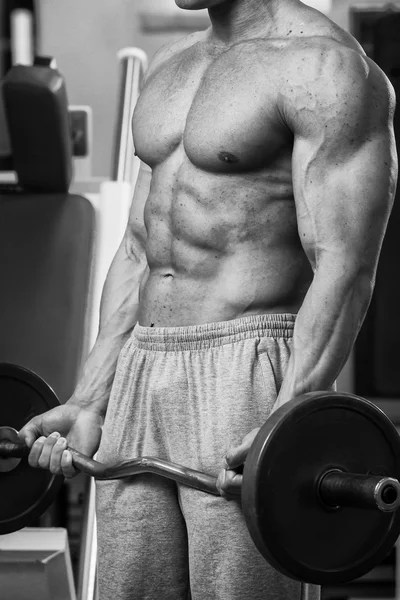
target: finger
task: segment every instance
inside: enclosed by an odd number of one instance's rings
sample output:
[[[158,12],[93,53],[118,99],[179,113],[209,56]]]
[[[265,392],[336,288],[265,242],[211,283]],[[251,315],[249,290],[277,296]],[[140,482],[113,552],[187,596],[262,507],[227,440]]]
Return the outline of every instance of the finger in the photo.
[[[241,495],[242,484],[243,476],[232,470],[227,470],[224,483],[224,491],[230,496],[237,497]]]
[[[51,472],[55,474],[62,474],[61,462],[63,453],[67,447],[67,440],[63,437],[59,437],[54,445],[51,453],[49,467]]]
[[[63,475],[67,478],[71,478],[78,474],[79,471],[73,466],[72,455],[68,450],[64,450],[62,454],[61,461],[61,470]]]
[[[40,425],[41,421],[41,417],[35,417],[30,421],[19,431],[18,435],[21,440],[30,448],[31,448],[36,440],[40,437],[42,433]]]
[[[34,443],[31,448],[30,455],[29,453],[28,461],[29,465],[33,467],[38,468],[39,466],[38,462],[41,455],[42,450],[46,437],[44,436],[40,436]]]
[[[226,470],[225,469],[221,469],[219,473],[217,478],[216,485],[218,492],[219,490],[220,495],[224,497],[225,496],[224,487],[224,483]]]
[[[45,440],[42,445],[42,449],[40,455],[38,459],[38,466],[43,469],[49,469],[50,464],[50,460],[53,448],[60,436],[59,432],[54,432],[48,436]]]
[[[230,496],[226,493],[225,488],[225,482],[226,470],[222,470],[218,477],[216,486],[220,494],[220,496],[228,500],[230,500]]]
[[[231,497],[236,497],[240,496],[241,492],[242,481],[243,477],[239,474],[234,471],[230,470],[221,470],[218,476],[217,481],[217,488],[221,495],[222,496],[227,498]]]

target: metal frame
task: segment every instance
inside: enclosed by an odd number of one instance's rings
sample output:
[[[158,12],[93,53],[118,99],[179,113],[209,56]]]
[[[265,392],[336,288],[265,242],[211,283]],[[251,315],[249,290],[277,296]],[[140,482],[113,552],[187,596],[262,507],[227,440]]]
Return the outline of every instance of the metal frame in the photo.
[[[349,8],[350,11],[365,12],[385,12],[391,9],[396,10],[394,11],[400,10],[400,3],[392,1],[392,2],[388,1],[386,4],[378,3],[375,4],[363,2],[351,4]]]
[[[117,182],[126,181],[133,184],[137,177],[138,165],[135,165],[135,159],[133,141],[131,130],[132,117],[140,92],[143,75],[147,68],[148,64],[147,55],[140,48],[125,48],[118,53],[118,58],[122,68],[122,74],[120,96],[120,102],[118,111],[115,146],[112,170],[112,180]]]
[[[98,597],[97,586],[97,542],[96,525],[95,502],[95,483],[93,478],[88,478],[86,484],[82,534],[79,567],[79,575],[77,585],[77,596],[78,600],[94,600]]]

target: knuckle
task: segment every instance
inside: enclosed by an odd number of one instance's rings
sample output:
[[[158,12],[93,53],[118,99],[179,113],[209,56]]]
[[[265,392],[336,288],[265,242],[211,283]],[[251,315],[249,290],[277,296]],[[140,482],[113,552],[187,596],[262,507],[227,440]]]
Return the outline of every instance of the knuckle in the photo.
[[[72,469],[63,469],[62,472],[65,478],[69,479],[73,478],[76,474],[76,472]]]
[[[54,456],[57,457],[57,460],[60,460],[62,455],[63,449],[62,445],[58,444],[56,444],[53,449],[53,451],[52,451]]]
[[[235,475],[235,473],[233,470],[229,470],[227,471],[226,472],[225,481],[225,485],[227,486],[231,484]]]
[[[221,481],[220,489],[225,492],[227,492],[229,487],[229,485],[227,481],[225,479],[222,483]]]

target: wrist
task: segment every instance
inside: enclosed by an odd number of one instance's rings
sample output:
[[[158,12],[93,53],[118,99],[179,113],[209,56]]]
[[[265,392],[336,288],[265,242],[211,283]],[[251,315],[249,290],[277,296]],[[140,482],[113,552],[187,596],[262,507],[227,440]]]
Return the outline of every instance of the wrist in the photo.
[[[74,408],[78,411],[86,411],[91,412],[97,415],[104,419],[106,411],[106,407],[103,403],[96,400],[87,401],[87,398],[84,400],[76,395],[74,394],[65,404],[70,407]]]

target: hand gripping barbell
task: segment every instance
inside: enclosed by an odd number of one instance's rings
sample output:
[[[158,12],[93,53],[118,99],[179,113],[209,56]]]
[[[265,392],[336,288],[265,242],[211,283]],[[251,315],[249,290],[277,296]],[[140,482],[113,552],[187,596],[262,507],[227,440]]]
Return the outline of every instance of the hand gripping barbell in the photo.
[[[387,416],[371,402],[350,394],[324,392],[306,394],[289,402],[274,412],[261,429],[253,443],[244,466],[242,492],[242,507],[251,537],[262,555],[279,571],[292,578],[317,584],[332,584],[352,580],[366,573],[382,560],[394,545],[400,532],[400,438],[394,426]],[[63,479],[47,471],[31,468],[26,459],[29,449],[20,442],[17,432],[28,419],[57,405],[58,400],[51,388],[36,374],[14,365],[0,365],[0,533],[7,533],[23,527],[46,509],[53,500]],[[76,468],[98,479],[132,478],[126,485],[134,485],[134,476],[139,473],[150,472],[217,496],[216,477],[157,458],[143,457],[114,464],[102,464],[69,447]]]

